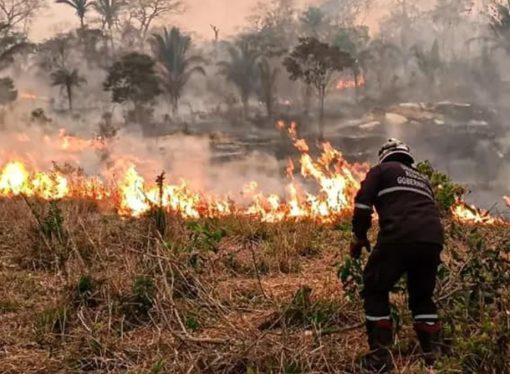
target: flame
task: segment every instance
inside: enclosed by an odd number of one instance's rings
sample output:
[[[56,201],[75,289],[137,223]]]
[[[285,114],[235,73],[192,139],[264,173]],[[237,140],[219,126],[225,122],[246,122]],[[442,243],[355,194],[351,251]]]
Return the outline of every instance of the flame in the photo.
[[[457,201],[451,209],[454,217],[457,220],[464,223],[479,224],[485,224],[490,225],[501,224],[505,222],[500,218],[495,217],[491,216],[489,212],[478,208],[472,205],[469,205],[461,201]]]
[[[288,160],[286,171],[289,181],[283,194],[263,193],[256,182],[250,182],[239,192],[239,197],[210,195],[205,191],[193,191],[184,180],[176,184],[148,182],[139,172],[130,158],[117,158],[111,175],[100,177],[87,177],[78,172],[55,166],[53,171],[43,172],[31,166],[30,158],[12,158],[8,154],[0,152],[0,160],[7,159],[0,167],[0,197],[9,198],[21,195],[48,200],[61,199],[89,199],[113,207],[122,216],[141,217],[157,205],[188,219],[233,215],[248,216],[266,222],[277,222],[285,220],[310,220],[323,223],[329,223],[352,213],[354,197],[369,168],[369,164],[351,164],[344,158],[342,153],[329,143],[322,143],[318,157],[312,156],[310,147],[304,139],[298,137],[297,124],[279,121],[277,127],[289,135],[294,146],[299,153],[297,158]],[[43,136],[42,140],[52,149],[56,149],[71,157],[78,152],[104,149],[109,145],[99,139],[87,140],[72,136],[61,130],[57,137]],[[453,216],[462,223],[493,224],[504,222],[499,218],[493,218],[489,213],[458,201],[452,209]],[[30,145],[32,140],[25,134],[21,133],[15,137],[22,143]],[[506,201],[510,208],[510,198],[506,197]]]
[[[337,82],[336,89],[341,91],[349,89],[352,89],[360,87],[364,87],[366,84],[365,78],[361,75],[359,77],[357,81],[353,79],[347,80],[340,80]]]

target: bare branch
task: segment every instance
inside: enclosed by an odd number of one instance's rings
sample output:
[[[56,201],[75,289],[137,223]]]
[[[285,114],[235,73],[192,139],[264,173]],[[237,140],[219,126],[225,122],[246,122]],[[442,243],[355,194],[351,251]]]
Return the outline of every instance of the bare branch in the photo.
[[[45,6],[44,0],[0,0],[0,22],[6,24],[11,29],[22,24],[25,26],[30,23],[36,12]]]
[[[167,15],[181,13],[184,9],[184,3],[180,0],[130,0],[128,6],[131,18],[138,23],[137,28],[139,35],[142,40],[145,40],[146,36],[154,22]]]

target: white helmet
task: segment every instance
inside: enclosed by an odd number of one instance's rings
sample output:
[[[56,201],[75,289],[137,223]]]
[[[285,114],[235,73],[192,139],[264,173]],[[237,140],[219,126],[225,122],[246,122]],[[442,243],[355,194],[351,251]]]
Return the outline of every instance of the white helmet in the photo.
[[[412,155],[409,147],[403,142],[395,138],[391,138],[383,145],[378,154],[380,163],[382,163],[385,161],[389,161],[390,156],[396,156],[397,159],[402,160],[411,164],[415,162],[414,156]]]

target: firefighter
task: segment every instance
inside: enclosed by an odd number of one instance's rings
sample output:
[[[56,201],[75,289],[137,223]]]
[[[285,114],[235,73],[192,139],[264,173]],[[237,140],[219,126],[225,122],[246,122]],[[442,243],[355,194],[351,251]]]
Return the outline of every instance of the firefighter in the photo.
[[[390,139],[379,152],[379,164],[369,171],[355,199],[355,208],[353,218],[353,231],[350,249],[352,258],[359,259],[364,248],[371,253],[364,271],[364,288],[362,292],[370,353],[362,357],[361,364],[364,369],[379,372],[389,371],[393,367],[390,349],[393,342],[393,331],[390,313],[389,293],[403,275],[407,275],[407,287],[409,295],[409,306],[413,314],[415,330],[422,349],[424,358],[427,366],[432,367],[439,350],[439,339],[441,327],[436,306],[433,300],[436,279],[444,238],[444,232],[438,207],[428,180],[414,168],[415,160],[407,145],[396,139]],[[372,253],[367,233],[371,226],[373,207],[378,213],[380,230],[375,248]]]

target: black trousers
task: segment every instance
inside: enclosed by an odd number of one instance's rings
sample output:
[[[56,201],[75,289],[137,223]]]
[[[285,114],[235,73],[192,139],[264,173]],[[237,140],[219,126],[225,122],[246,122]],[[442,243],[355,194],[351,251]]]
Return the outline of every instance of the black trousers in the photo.
[[[409,296],[409,306],[416,321],[434,321],[438,319],[436,306],[433,300],[433,296],[442,247],[436,244],[424,243],[413,243],[409,244],[378,244],[370,256],[364,272],[364,287],[363,294],[366,317],[368,321],[378,321],[389,319],[390,313],[389,293],[403,275],[407,275],[407,285]]]

